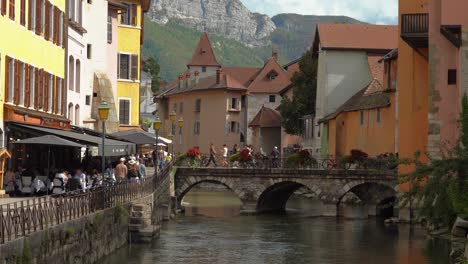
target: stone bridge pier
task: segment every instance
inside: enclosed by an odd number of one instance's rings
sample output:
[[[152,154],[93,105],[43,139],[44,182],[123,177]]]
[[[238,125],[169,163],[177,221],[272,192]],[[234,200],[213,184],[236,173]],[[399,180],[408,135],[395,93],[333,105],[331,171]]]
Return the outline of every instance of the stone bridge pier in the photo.
[[[178,208],[180,208],[182,199],[193,187],[203,182],[208,182],[223,185],[232,191],[242,202],[242,213],[248,214],[285,211],[287,203],[292,194],[301,188],[306,189],[312,196],[321,201],[322,216],[338,216],[338,206],[345,195],[349,193],[355,194],[368,207],[369,215],[377,215],[377,205],[386,200],[396,197],[397,176],[394,172],[361,171],[353,170],[344,171],[336,170],[310,170],[278,169],[240,169],[206,168],[195,169],[189,168],[178,168],[174,178],[174,187]]]

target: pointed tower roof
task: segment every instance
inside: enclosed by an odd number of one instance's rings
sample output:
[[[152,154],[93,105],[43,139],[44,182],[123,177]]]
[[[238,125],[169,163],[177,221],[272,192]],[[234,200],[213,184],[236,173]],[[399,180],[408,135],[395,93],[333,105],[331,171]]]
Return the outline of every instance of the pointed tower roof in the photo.
[[[218,62],[213,51],[212,46],[209,39],[208,35],[205,31],[201,37],[197,47],[193,55],[192,60],[186,65],[189,66],[214,66],[221,67],[221,66]]]

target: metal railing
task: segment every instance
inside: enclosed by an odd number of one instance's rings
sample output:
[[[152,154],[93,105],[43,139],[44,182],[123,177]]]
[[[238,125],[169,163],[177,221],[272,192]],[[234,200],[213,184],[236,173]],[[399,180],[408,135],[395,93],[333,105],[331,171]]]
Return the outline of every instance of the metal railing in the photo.
[[[172,168],[172,164],[168,164],[163,171],[160,172],[158,176],[147,177],[140,182],[131,182],[129,181],[109,186],[95,188],[84,191],[77,191],[60,194],[34,198],[2,205],[0,205],[0,244],[4,243],[53,226],[89,215],[98,211],[115,207],[119,205],[125,205],[135,200],[152,194],[159,184],[168,177]]]
[[[203,155],[198,159],[186,159],[175,163],[175,165],[180,167],[203,168],[207,167],[253,169],[305,169],[328,170],[381,170],[385,171],[394,170],[398,167],[398,160],[389,158],[367,158],[351,162],[346,162],[336,158],[318,159],[312,158],[308,160],[292,160],[284,157],[275,159],[271,157],[254,156],[251,160],[244,162],[234,161],[230,161],[229,157],[225,159],[216,155],[216,167],[213,162],[208,163],[209,159],[209,155]]]
[[[428,33],[429,29],[429,15],[426,13],[421,13],[417,14],[402,14],[401,21],[401,30],[402,34],[411,34]]]

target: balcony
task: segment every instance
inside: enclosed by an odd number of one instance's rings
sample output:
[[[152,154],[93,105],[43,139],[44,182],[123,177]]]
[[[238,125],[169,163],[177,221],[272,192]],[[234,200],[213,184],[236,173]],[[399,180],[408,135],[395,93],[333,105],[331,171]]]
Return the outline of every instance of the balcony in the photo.
[[[428,48],[429,19],[429,14],[425,13],[421,13],[417,14],[403,14],[401,17],[401,38],[414,48]]]

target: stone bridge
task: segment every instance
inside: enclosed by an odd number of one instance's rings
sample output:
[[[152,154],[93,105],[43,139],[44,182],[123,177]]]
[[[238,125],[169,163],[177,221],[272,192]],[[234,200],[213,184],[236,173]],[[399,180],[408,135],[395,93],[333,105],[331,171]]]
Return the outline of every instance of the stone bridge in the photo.
[[[181,208],[181,202],[185,195],[195,186],[204,182],[214,183],[223,185],[236,194],[242,203],[242,213],[256,213],[284,211],[288,200],[292,194],[300,188],[304,188],[316,198],[322,201],[322,216],[336,216],[338,212],[338,206],[346,194],[353,193],[368,207],[369,215],[377,215],[377,205],[388,200],[396,199],[397,193],[397,174],[393,171],[342,170],[286,169],[236,169],[214,168],[178,168],[174,176],[174,189],[178,208]]]

